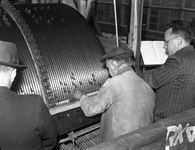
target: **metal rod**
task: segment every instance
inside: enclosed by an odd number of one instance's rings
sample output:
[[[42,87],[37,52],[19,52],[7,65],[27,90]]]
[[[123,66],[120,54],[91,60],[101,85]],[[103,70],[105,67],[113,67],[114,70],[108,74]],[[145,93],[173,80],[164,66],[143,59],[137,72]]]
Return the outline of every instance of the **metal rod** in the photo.
[[[83,131],[77,134],[76,132],[75,135],[76,133],[76,137],[78,137],[82,135],[90,132],[99,128],[100,128],[100,125],[98,125],[88,130]],[[69,137],[63,139],[60,139],[58,142],[58,144],[61,144],[68,141],[73,140]]]
[[[115,30],[116,34],[116,41],[117,47],[119,47],[118,34],[118,27],[117,18],[116,5],[116,0],[112,0],[114,1],[114,9],[115,23],[115,28],[116,32]]]

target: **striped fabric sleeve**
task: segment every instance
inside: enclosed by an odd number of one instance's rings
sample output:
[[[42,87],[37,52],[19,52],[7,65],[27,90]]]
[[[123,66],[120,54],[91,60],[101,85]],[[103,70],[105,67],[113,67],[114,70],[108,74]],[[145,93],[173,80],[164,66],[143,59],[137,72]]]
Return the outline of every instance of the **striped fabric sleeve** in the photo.
[[[157,68],[152,70],[146,71],[143,74],[143,79],[154,89],[158,88],[162,86],[171,82],[177,78],[182,74],[183,69],[183,65],[180,63],[179,58],[177,58],[174,56],[170,56],[163,65]]]

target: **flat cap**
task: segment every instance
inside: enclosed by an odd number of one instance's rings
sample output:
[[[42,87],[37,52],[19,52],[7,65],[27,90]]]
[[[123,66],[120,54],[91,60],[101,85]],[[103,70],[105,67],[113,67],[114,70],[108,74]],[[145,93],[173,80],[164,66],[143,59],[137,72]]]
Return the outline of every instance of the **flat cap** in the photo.
[[[113,49],[109,51],[109,52],[102,56],[101,60],[99,61],[103,61],[107,59],[120,57],[129,56],[134,56],[134,52],[130,49],[127,47],[117,47]]]

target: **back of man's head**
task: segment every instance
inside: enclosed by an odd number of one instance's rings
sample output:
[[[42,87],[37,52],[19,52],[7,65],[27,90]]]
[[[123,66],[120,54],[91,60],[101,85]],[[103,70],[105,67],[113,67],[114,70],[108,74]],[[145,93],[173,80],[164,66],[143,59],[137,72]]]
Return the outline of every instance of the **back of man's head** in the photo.
[[[19,64],[18,52],[16,44],[10,42],[0,41],[0,86],[5,86],[9,88],[10,88],[13,81],[16,75],[16,69],[25,69],[26,67],[26,66]]]
[[[166,30],[171,28],[172,30],[171,29],[172,33],[171,34],[177,35],[183,38],[186,42],[191,43],[191,42],[193,39],[193,33],[190,27],[187,23],[185,23],[181,20],[176,20],[166,25]]]
[[[16,70],[15,68],[3,65],[0,65],[0,86],[2,86],[10,88],[15,78],[16,74]]]

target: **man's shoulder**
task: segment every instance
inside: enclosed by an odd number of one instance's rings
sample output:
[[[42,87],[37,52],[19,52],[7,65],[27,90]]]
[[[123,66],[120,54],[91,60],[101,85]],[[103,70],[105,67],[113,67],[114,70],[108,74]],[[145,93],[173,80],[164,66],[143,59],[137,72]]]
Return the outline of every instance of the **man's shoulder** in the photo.
[[[29,94],[27,95],[18,95],[18,98],[21,100],[23,100],[30,103],[39,103],[43,101],[43,98],[39,95],[33,94]]]
[[[126,81],[128,80],[126,79],[130,79],[133,78],[138,77],[135,73],[134,71],[128,71],[124,73],[113,77],[106,80],[106,84],[114,86],[113,85],[113,84],[117,86],[122,83]]]
[[[187,46],[177,51],[175,54],[171,55],[171,57],[177,57],[175,58],[179,57],[182,57],[188,55],[186,56],[191,55],[193,57],[195,57],[195,49],[190,45],[188,46]]]
[[[42,100],[42,97],[40,95],[36,94],[29,94],[21,95],[14,92],[10,90],[9,91],[3,92],[0,93],[11,98],[22,100],[26,100],[26,101],[34,99],[32,100]]]
[[[194,64],[195,62],[195,51],[192,47],[188,46],[188,47],[183,48],[185,49],[180,50],[174,54],[170,56],[169,56],[167,60],[171,61],[169,62],[175,62],[173,61],[184,64],[184,61],[187,65],[189,63]]]
[[[35,94],[28,94],[24,95],[18,95],[19,97],[24,98],[29,98],[32,99],[30,98],[35,99],[39,99],[43,98],[39,95]]]

